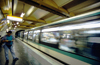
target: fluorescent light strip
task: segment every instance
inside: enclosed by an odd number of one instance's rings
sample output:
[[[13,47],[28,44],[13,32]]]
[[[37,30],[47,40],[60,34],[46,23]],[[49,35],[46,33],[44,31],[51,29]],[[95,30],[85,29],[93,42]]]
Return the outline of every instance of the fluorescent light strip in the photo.
[[[6,29],[7,33],[9,30],[10,29]]]
[[[59,27],[54,28],[44,29],[43,28],[42,32],[54,31],[59,31]]]
[[[71,25],[59,27],[46,29],[43,29],[42,32],[55,31],[57,31],[70,30],[80,29],[85,28],[83,29],[91,28],[95,28],[100,27],[100,20],[96,20],[98,21],[95,21],[87,23],[78,24],[74,25]]]
[[[100,33],[100,30],[92,30],[88,31],[84,31],[83,33],[92,33],[90,34],[95,33]]]
[[[53,23],[50,24],[58,23],[62,21],[63,22],[64,21],[68,21],[80,18],[82,18],[89,15],[99,12],[100,14],[100,9],[95,11],[94,11],[87,13],[86,13],[79,15],[69,18],[58,21],[57,21]]]
[[[29,33],[33,33],[33,31],[29,31]]]
[[[24,33],[25,35],[29,33],[27,32]]]
[[[86,13],[79,15],[69,18],[68,18],[61,20],[48,24],[41,26],[33,28],[31,29],[36,29],[41,27],[50,25],[54,24],[67,22],[72,21],[86,17],[93,16],[94,15],[98,15],[96,14],[100,13],[100,9],[98,10]]]
[[[40,30],[36,30],[36,31],[33,32],[35,33],[40,32]]]
[[[26,16],[27,14],[27,16],[31,14],[35,7],[33,6],[31,6],[27,12]]]
[[[23,21],[22,18],[13,17],[11,16],[7,16],[8,21],[9,20],[16,21],[22,22]]]
[[[14,0],[14,8],[13,12],[14,14],[17,8],[18,0]]]
[[[71,30],[78,29],[87,28],[85,29],[89,28],[93,28],[100,27],[100,20],[96,21],[95,21],[87,23],[80,24],[72,25],[64,26],[59,28],[59,30]]]

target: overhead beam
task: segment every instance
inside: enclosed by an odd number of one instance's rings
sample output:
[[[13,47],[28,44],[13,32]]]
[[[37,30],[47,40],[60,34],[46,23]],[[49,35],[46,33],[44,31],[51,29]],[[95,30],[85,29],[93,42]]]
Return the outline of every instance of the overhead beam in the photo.
[[[29,24],[27,25],[23,24],[19,25],[22,26],[26,26],[35,27],[35,25]]]
[[[38,3],[34,1],[31,1],[31,0],[19,0],[25,3],[35,6],[36,7],[49,11],[50,12],[54,13],[55,14],[59,15],[59,16],[63,16],[63,17],[69,17],[62,13],[61,13],[62,11],[57,8],[53,7],[47,4],[44,4],[42,1],[41,5]],[[44,5],[43,5],[44,4]]]
[[[29,29],[34,27],[30,27],[20,26],[16,28],[24,28],[25,30],[25,28]]]
[[[31,21],[35,23],[45,23],[47,22],[43,20],[39,20],[33,17],[24,17],[23,21],[24,20],[27,21]]]
[[[0,0],[0,8],[4,7],[6,4],[4,0]]]
[[[43,0],[41,3],[42,5],[47,6],[48,6],[48,7],[60,12],[64,12],[64,13],[68,14],[68,11],[63,8],[58,6],[53,0]],[[34,0],[32,1],[36,1],[38,0]]]
[[[36,20],[24,19],[26,21],[30,21],[34,23],[46,23],[46,21],[42,20]]]

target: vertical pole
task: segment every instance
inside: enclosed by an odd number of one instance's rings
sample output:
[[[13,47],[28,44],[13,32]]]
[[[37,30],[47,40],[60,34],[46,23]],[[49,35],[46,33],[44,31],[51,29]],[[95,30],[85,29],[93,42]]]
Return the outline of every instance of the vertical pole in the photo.
[[[28,43],[29,39],[28,37],[29,35],[29,31],[28,29],[27,40]]]
[[[6,24],[7,22],[7,12],[6,14]],[[7,28],[6,31],[7,32],[8,32]],[[7,27],[8,29],[8,26]]]
[[[32,34],[32,40],[34,43],[33,36],[34,34],[34,30],[31,31],[33,31]]]
[[[13,13],[14,9],[14,0],[12,0],[12,16],[14,12]]]
[[[42,28],[40,28],[39,40],[39,43],[41,43],[41,40]]]

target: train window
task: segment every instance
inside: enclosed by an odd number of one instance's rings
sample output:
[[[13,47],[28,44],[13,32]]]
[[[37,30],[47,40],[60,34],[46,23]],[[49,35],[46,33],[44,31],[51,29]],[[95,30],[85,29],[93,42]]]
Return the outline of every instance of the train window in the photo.
[[[59,37],[60,37],[58,32],[43,32],[41,36],[41,41],[44,42],[53,44],[57,44],[59,41]]]
[[[59,49],[65,50],[66,51],[75,52],[76,45],[75,42],[74,36],[72,31],[61,31],[60,34],[61,36],[59,45]]]
[[[33,41],[39,43],[39,36],[40,30],[35,30],[37,31],[34,31],[33,37]]]
[[[59,45],[59,49],[66,51],[67,51],[78,54],[84,56],[95,59],[98,59],[96,60],[100,59],[99,56],[100,58],[100,51],[99,53],[100,49],[100,31],[99,30],[87,29],[77,29],[79,30],[74,30],[64,31],[60,31],[61,38],[60,41]]]
[[[28,39],[27,36],[28,32],[24,32],[24,39],[27,40]]]
[[[20,37],[23,38],[24,38],[24,31],[21,31],[20,33]]]
[[[28,36],[28,40],[32,41],[33,37],[32,38],[33,34],[33,31],[29,31]]]

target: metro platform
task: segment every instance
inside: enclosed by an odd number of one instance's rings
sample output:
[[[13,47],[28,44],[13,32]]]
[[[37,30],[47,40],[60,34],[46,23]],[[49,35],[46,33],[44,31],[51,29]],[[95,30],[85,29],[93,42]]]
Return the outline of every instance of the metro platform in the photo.
[[[0,65],[76,65],[82,63],[81,65],[96,65],[94,64],[96,63],[92,64],[89,64],[85,62],[79,61],[81,60],[74,59],[74,61],[71,60],[70,59],[70,57],[63,55],[59,53],[52,51],[52,50],[45,49],[43,50],[47,52],[47,53],[51,53],[51,50],[52,52],[53,54],[60,57],[61,55],[61,58],[65,58],[68,59],[68,60],[63,60],[67,62],[65,63],[60,61],[60,62],[56,59],[55,58],[57,57],[54,58],[50,56],[45,54],[45,53],[43,53],[40,51],[32,47],[19,38],[16,38],[14,42],[14,48],[16,56],[20,59],[15,62],[13,62],[13,57],[12,59],[11,53],[9,53],[9,57],[10,61],[9,59],[9,64],[6,64],[5,56],[3,47],[0,47]],[[36,46],[38,47],[37,48],[42,49],[44,48],[40,47]],[[97,65],[99,65],[99,63],[96,64]],[[30,44],[32,43],[30,42],[29,42]],[[78,62],[79,63],[76,62],[77,60]],[[71,61],[67,61],[69,60],[70,60]],[[69,63],[72,62],[74,63]],[[33,42],[32,44],[34,44]]]
[[[42,65],[33,57],[31,52],[33,51],[29,49],[25,46],[26,45],[22,45],[20,42],[19,44],[17,40],[15,40],[14,47],[15,52],[16,56],[20,59],[15,62],[13,62],[13,57],[12,59],[11,53],[9,53],[9,57],[10,61],[9,59],[9,64],[6,64],[5,56],[4,51],[4,50],[1,46],[0,49],[0,65]],[[27,54],[27,49],[28,49],[28,53]]]
[[[16,56],[20,59],[15,62],[14,63],[13,58],[9,50],[9,57],[10,61],[9,59],[9,64],[7,63],[6,62],[5,56],[4,49],[3,47],[0,47],[0,65],[66,65],[59,62],[60,61],[55,60],[48,56],[43,53],[42,53],[39,51],[33,48],[24,42],[20,39],[18,38],[19,39],[16,38],[14,42],[14,47],[13,45]]]

